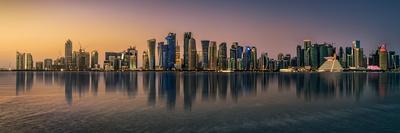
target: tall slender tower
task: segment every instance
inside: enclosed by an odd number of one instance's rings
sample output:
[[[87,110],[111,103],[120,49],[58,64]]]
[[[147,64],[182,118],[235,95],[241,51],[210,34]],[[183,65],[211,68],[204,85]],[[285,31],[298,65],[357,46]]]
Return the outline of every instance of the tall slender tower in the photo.
[[[162,50],[166,50],[166,64],[164,64],[168,70],[172,70],[175,66],[176,62],[176,47],[177,43],[176,38],[176,33],[169,33],[167,37],[166,38],[167,44],[166,49],[162,48],[164,49]]]
[[[98,61],[99,56],[98,51],[95,50],[91,52],[91,68],[94,69],[99,68],[100,67]]]
[[[209,66],[209,70],[216,70],[217,64],[217,45],[215,41],[211,41],[210,43],[209,52],[209,62],[210,62]]]
[[[220,68],[217,70],[226,70],[228,68],[227,57],[227,46],[226,42],[222,42],[219,46],[218,53],[218,63],[217,67]]]
[[[311,66],[311,45],[312,47],[311,42],[311,40],[306,40],[302,41],[304,42],[304,66]]]
[[[26,53],[26,64],[25,69],[28,70],[32,70],[33,68],[33,58],[31,53]]]
[[[208,69],[209,63],[209,61],[208,54],[210,41],[208,40],[203,40],[201,41],[202,47],[202,59],[203,59],[202,61],[203,65],[202,63],[202,67],[205,71],[205,69]]]
[[[181,63],[180,52],[181,54],[180,49],[180,45],[176,45],[176,49],[175,60],[175,68],[177,69],[181,69],[181,65],[183,65]]]
[[[72,62],[73,64],[72,59],[72,52],[73,46],[71,45],[73,45],[71,40],[69,39],[68,39],[65,44],[65,66],[66,64],[65,68],[67,69],[71,69],[72,67]]]
[[[156,41],[155,39],[152,39],[148,40],[148,44],[149,54],[148,52],[149,56],[149,70],[154,70],[155,68],[155,53]]]
[[[379,67],[383,70],[387,70],[388,68],[388,53],[385,45],[384,44],[382,45],[381,46],[379,50]]]
[[[189,49],[190,51],[188,56],[189,58],[188,57],[189,61],[188,59],[189,65],[189,70],[195,70],[196,68],[196,63],[197,65],[196,59],[197,55],[196,44],[196,40],[193,38],[191,38],[189,42]]]
[[[189,65],[189,55],[190,51],[189,46],[190,40],[192,37],[192,33],[190,32],[185,32],[184,35],[184,42],[183,46],[184,44],[183,49],[184,47],[183,54],[183,69],[186,70],[188,69]]]
[[[25,53],[23,53],[17,52],[16,55],[16,70],[23,70],[25,67]]]
[[[353,46],[353,67],[359,68],[362,67],[363,61],[363,50],[364,49],[360,48],[360,41],[358,40],[356,40],[352,42]]]

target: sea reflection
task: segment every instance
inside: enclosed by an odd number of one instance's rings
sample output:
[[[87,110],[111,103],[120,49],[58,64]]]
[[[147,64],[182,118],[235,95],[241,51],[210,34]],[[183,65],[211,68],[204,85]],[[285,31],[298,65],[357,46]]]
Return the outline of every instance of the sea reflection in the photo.
[[[349,97],[358,100],[363,97],[371,96],[378,97],[382,97],[390,95],[394,92],[398,92],[400,83],[400,73],[269,73],[247,72],[232,73],[186,72],[16,72],[16,96],[23,95],[42,87],[59,88],[64,89],[66,103],[73,104],[75,97],[79,97],[102,96],[98,93],[113,94],[122,97],[127,97],[134,100],[137,96],[146,97],[148,106],[156,106],[159,104],[165,105],[168,110],[174,110],[178,105],[178,103],[183,105],[183,109],[190,112],[196,102],[208,102],[223,101],[236,103],[245,98],[269,95],[274,95],[278,93],[292,93],[300,99],[306,102],[310,102],[321,99],[337,99]],[[36,83],[40,87],[34,87]]]

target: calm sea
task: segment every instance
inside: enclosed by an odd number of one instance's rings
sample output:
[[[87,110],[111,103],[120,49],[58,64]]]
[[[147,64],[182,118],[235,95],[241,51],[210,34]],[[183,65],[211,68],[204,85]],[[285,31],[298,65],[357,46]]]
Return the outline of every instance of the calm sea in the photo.
[[[357,132],[361,133],[366,132],[400,132],[400,73],[272,73],[250,72],[226,73],[200,72],[0,72],[0,132],[75,132],[172,132],[197,132],[201,133],[210,132],[297,132]]]

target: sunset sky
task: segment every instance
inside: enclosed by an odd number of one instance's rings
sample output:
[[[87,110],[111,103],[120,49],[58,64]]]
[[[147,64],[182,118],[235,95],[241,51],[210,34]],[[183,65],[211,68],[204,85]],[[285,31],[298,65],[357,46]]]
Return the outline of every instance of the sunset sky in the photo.
[[[314,42],[332,42],[339,46],[350,46],[352,40],[361,40],[361,44],[367,56],[381,42],[387,42],[388,48],[400,53],[400,1],[396,0],[268,0],[135,0],[128,1],[117,0],[7,0],[0,0],[0,67],[14,67],[16,51],[32,53],[34,61],[40,61],[46,58],[56,58],[64,55],[64,43],[69,38],[74,42],[74,50],[78,49],[80,45],[88,51],[96,50],[100,51],[100,63],[104,57],[104,51],[122,51],[131,46],[136,46],[139,50],[141,60],[141,52],[147,48],[146,41],[154,37],[159,41],[163,41],[168,32],[175,32],[179,43],[182,47],[183,32],[192,31],[200,49],[200,40],[207,39],[219,42],[225,41],[229,44],[237,40],[242,45],[252,45],[257,46],[259,53],[266,51],[275,59],[278,52],[295,54],[295,45],[302,44],[303,39],[310,39]]]

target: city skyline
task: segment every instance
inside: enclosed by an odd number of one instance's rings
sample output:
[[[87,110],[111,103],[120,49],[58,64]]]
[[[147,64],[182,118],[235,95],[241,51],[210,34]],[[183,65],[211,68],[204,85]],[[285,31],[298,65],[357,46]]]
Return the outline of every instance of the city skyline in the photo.
[[[99,54],[96,49],[91,52],[87,52],[80,46],[78,51],[73,51],[73,43],[69,38],[65,43],[65,55],[55,59],[47,58],[43,61],[34,61],[32,55],[31,53],[16,52],[16,66],[15,70],[65,70],[80,71],[95,70],[116,71],[139,70],[184,70],[195,71],[199,70],[216,71],[270,71],[293,72],[307,72],[311,71],[326,72],[356,71],[399,70],[400,62],[400,56],[390,49],[387,49],[386,43],[381,43],[379,47],[373,52],[365,54],[360,40],[353,40],[351,46],[339,47],[332,43],[317,43],[310,40],[303,40],[303,45],[297,45],[295,57],[290,54],[279,53],[276,58],[268,56],[268,52],[257,51],[257,47],[249,45],[242,45],[237,42],[233,42],[230,48],[226,42],[220,42],[217,48],[217,42],[208,40],[201,40],[201,50],[197,50],[196,39],[192,36],[192,32],[184,32],[184,43],[183,58],[180,57],[180,47],[177,43],[176,33],[169,33],[165,38],[165,42],[154,39],[148,39],[148,49],[143,50],[142,59],[142,63],[140,63],[139,50],[131,46],[126,50],[116,52],[105,51],[103,64],[99,63]],[[209,60],[212,62],[209,66]],[[259,57],[257,53],[261,53]],[[33,66],[34,62],[37,65]]]
[[[133,45],[142,50],[146,48],[148,39],[164,40],[165,34],[169,32],[177,33],[177,43],[183,48],[183,32],[192,31],[199,45],[201,38],[230,44],[234,42],[256,46],[258,50],[268,52],[270,57],[276,57],[279,52],[295,55],[296,49],[286,49],[301,44],[304,39],[325,41],[329,43],[333,42],[337,46],[349,46],[353,40],[361,40],[366,54],[376,49],[379,43],[386,42],[389,48],[399,53],[399,31],[396,25],[400,21],[396,16],[399,4],[395,2],[355,1],[337,1],[333,2],[308,0],[302,1],[256,1],[252,2],[238,1],[177,1],[166,2],[162,1],[118,1],[114,2],[106,1],[52,1],[40,0],[35,2],[29,1],[3,1],[0,5],[1,15],[7,21],[0,21],[1,27],[0,44],[4,47],[1,51],[0,64],[1,68],[15,67],[15,51],[28,52],[33,54],[35,60],[43,60],[47,58],[55,58],[65,54],[62,44],[69,38],[75,41],[75,51],[79,44],[88,51],[96,50],[100,53],[107,51],[119,51]],[[156,9],[163,10],[163,12],[152,11],[149,9]],[[105,55],[100,54],[100,63]],[[197,44],[197,50],[202,49]],[[287,11],[288,8],[293,10]]]

